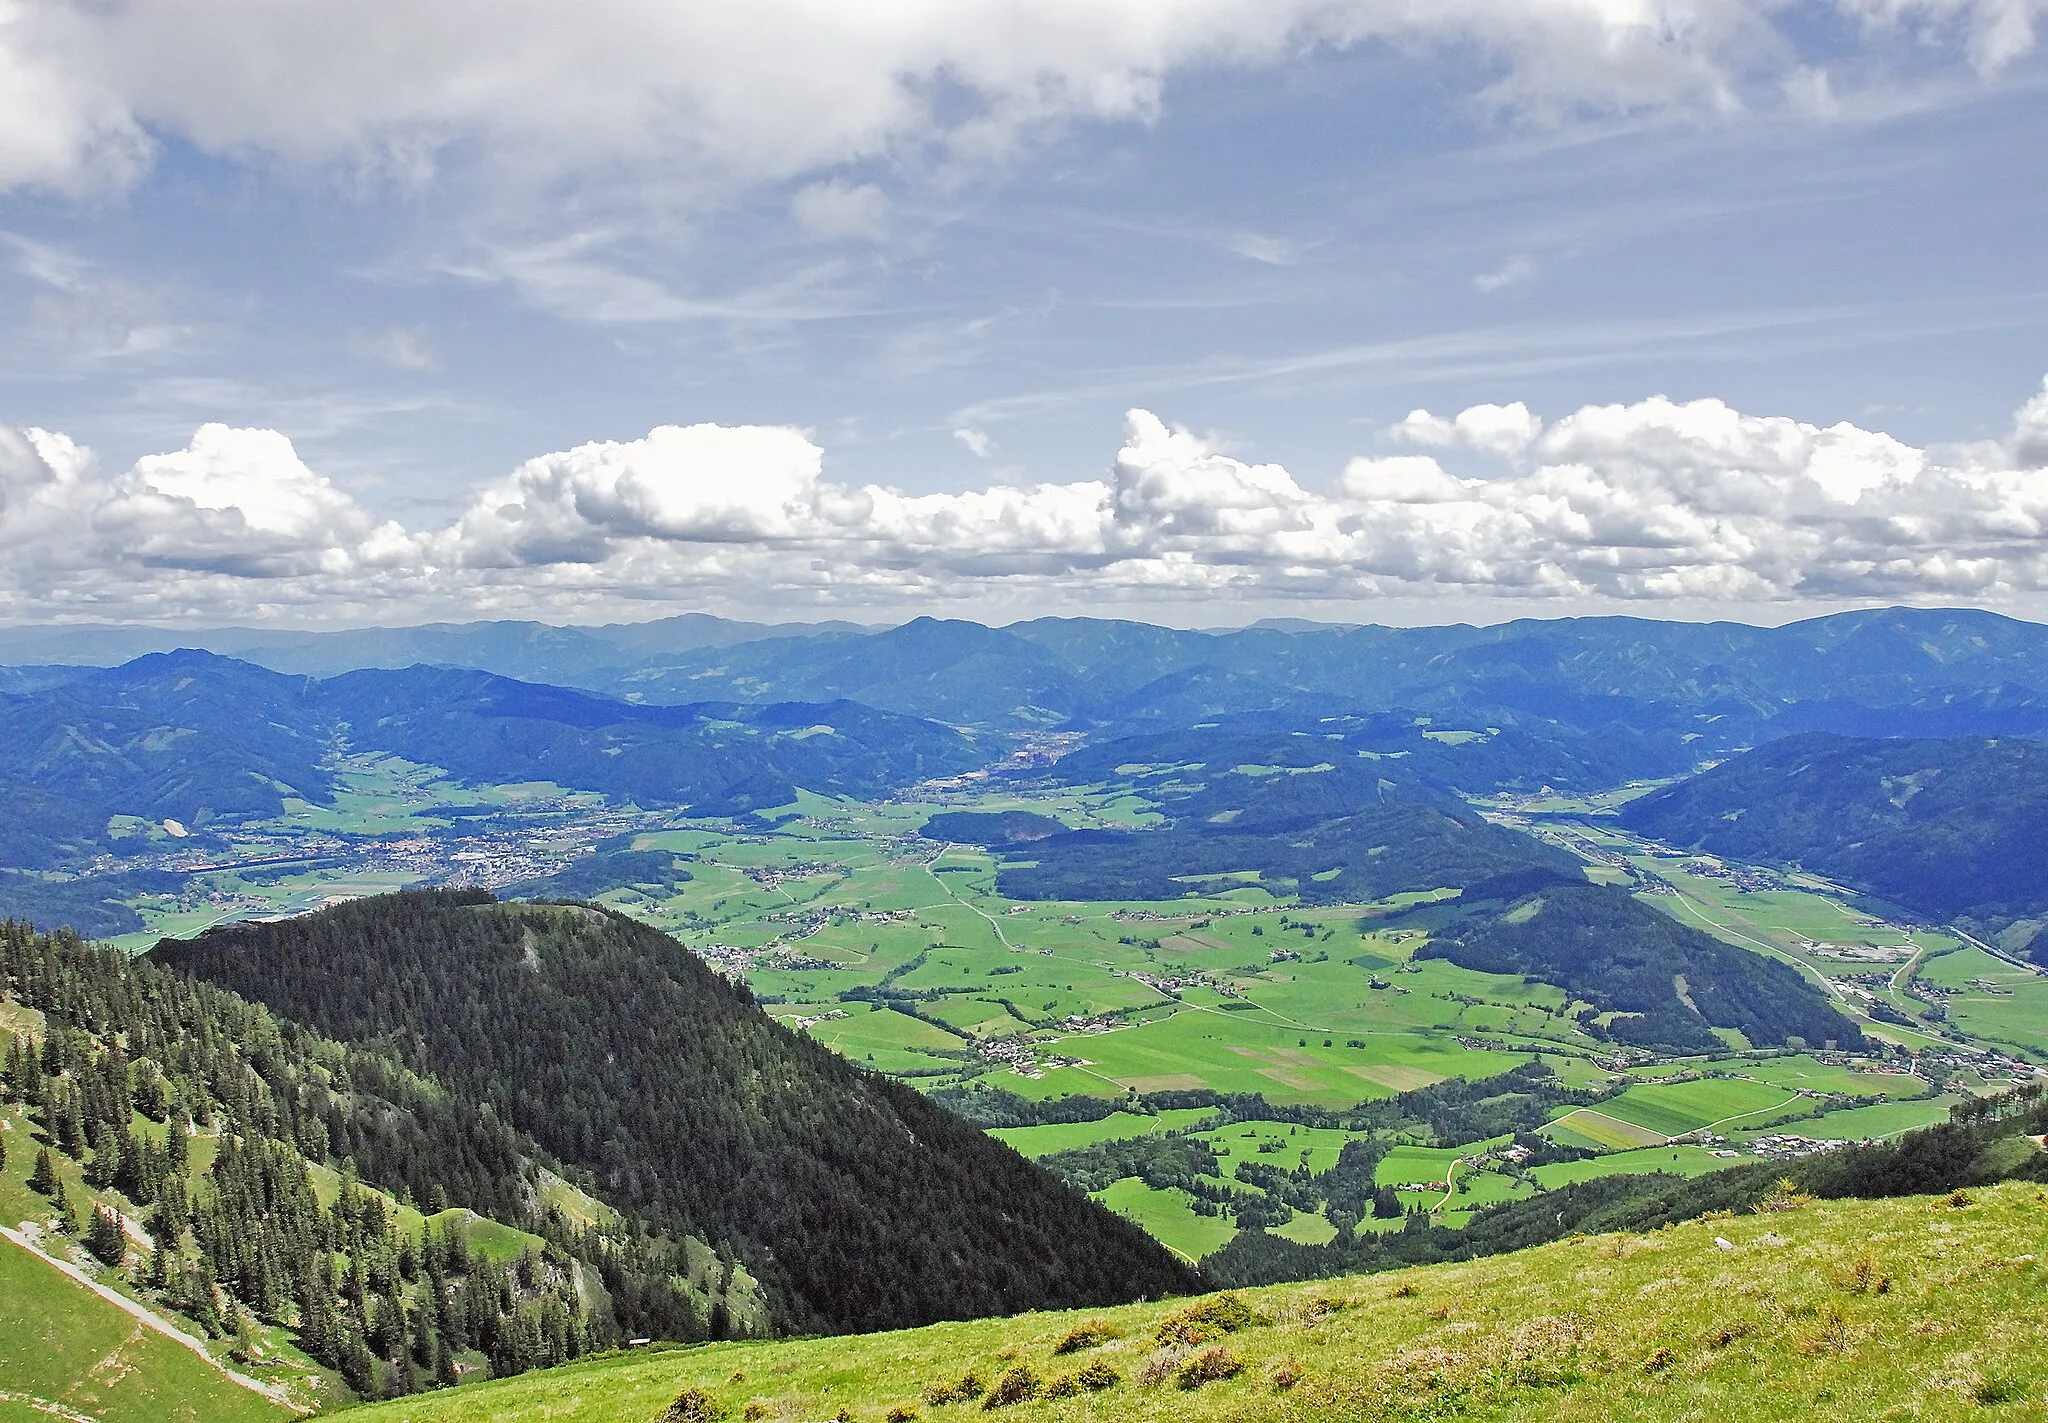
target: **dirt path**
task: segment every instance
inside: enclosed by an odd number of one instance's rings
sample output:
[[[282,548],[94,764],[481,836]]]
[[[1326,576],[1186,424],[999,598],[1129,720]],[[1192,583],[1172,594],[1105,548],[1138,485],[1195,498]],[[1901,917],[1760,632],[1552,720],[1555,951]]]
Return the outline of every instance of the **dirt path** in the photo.
[[[0,1236],[30,1253],[131,1316],[142,1325],[155,1331],[196,1354],[230,1381],[299,1414],[312,1412],[293,1401],[282,1386],[265,1382],[227,1367],[212,1356],[198,1338],[181,1330],[141,1304],[96,1281],[76,1266],[56,1258],[37,1248],[26,1236],[11,1228],[0,1226]]]
[[[1450,1205],[1455,1193],[1455,1172],[1458,1166],[1466,1164],[1466,1160],[1461,1156],[1454,1159],[1446,1169],[1446,1195],[1432,1210],[1432,1214],[1443,1212]]]

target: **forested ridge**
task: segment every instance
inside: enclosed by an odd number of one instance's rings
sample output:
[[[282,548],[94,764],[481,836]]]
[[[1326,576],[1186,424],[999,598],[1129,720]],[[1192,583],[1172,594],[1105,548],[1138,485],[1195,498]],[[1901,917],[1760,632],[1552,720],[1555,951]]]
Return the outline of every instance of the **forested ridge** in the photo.
[[[988,844],[1000,858],[996,885],[1001,894],[1020,899],[1169,899],[1216,889],[1217,879],[1254,875],[1276,893],[1293,893],[1305,904],[1368,902],[1403,892],[1465,885],[1533,866],[1568,872],[1577,864],[1569,855],[1522,833],[1493,825],[1440,788],[1395,776],[1378,762],[1357,760],[1311,766],[1216,771],[1205,781],[1140,786],[1171,820],[1155,829],[1047,831],[1036,825],[1030,837],[992,836],[984,817],[933,816],[924,834]]]
[[[1197,1279],[1137,1227],[1083,1197],[945,1109],[781,1026],[671,938],[621,915],[590,906],[496,904],[488,894],[423,892],[359,900],[293,920],[223,927],[191,941],[165,941],[152,957],[243,993],[341,1040],[382,1046],[593,1176],[606,1198],[660,1226],[729,1245],[767,1288],[782,1327],[814,1331],[885,1328],[949,1318],[1113,1302],[1193,1288]]]
[[[1850,1050],[1864,1046],[1863,1034],[1819,990],[1783,963],[1723,943],[1652,908],[1624,889],[1535,870],[1469,886],[1457,903],[1419,907],[1404,919],[1432,924],[1431,936],[1415,957],[1442,958],[1476,971],[1521,975],[1559,986],[1594,1010],[1581,1014],[1587,1031],[1619,1042],[1681,1053],[1722,1051],[1726,1045],[1712,1029],[1736,1029],[1756,1047],[1786,1046],[1791,1039]]]
[[[1735,758],[1701,775],[1633,801],[1621,814],[1625,826],[1671,843],[1744,860],[1795,864],[1934,918],[1971,920],[1984,933],[2048,915],[2048,766],[2048,742],[2024,739],[1872,740],[1817,734],[1784,739]],[[2023,948],[2039,927],[2023,924],[2012,948]]]
[[[0,1034],[0,1088],[31,1109],[39,1140],[16,1147],[40,1153],[31,1180],[57,1220],[112,1266],[132,1252],[110,1210],[139,1214],[152,1242],[141,1276],[165,1306],[246,1353],[249,1318],[283,1325],[360,1395],[379,1396],[554,1364],[639,1332],[689,1340],[714,1332],[734,1314],[714,1252],[700,1242],[565,1219],[541,1190],[552,1158],[500,1118],[372,1048],[333,1042],[220,988],[118,953],[10,921],[0,925],[0,991],[44,1016],[40,1038]],[[518,1258],[494,1260],[469,1248],[467,1214],[451,1202],[539,1235]],[[339,1188],[324,1205],[310,1167],[337,1168]],[[408,1228],[392,1200],[434,1215]],[[68,1174],[100,1199],[67,1193]],[[79,1162],[82,1174],[57,1169],[61,1157]],[[741,1313],[760,1313],[741,1288]]]
[[[980,764],[984,755],[968,737],[935,723],[852,703],[640,705],[605,696],[442,667],[359,671],[317,682],[197,651],[155,654],[34,691],[0,697],[10,734],[0,740],[0,792],[13,812],[0,826],[0,864],[22,868],[83,867],[101,853],[139,849],[135,825],[179,820],[191,846],[217,846],[220,826],[281,815],[290,797],[327,805],[335,794],[337,751],[382,752],[476,783],[546,781],[645,805],[688,805],[703,814],[732,814],[790,803],[799,787],[830,794],[875,795],[930,775],[954,774]]]

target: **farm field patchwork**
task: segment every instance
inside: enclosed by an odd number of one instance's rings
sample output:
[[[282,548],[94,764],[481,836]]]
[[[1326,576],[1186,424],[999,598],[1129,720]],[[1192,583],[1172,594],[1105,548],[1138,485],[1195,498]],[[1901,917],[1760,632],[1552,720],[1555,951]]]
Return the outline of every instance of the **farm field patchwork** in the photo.
[[[1179,900],[1015,901],[996,892],[997,858],[977,846],[926,841],[916,832],[938,810],[1027,810],[1077,827],[1139,825],[1158,818],[1128,787],[1115,784],[1045,793],[955,791],[874,803],[802,793],[793,804],[733,822],[653,817],[613,810],[614,849],[670,852],[677,872],[663,881],[600,887],[597,899],[665,930],[751,988],[773,1015],[855,1061],[928,1090],[981,1081],[1030,1100],[1194,1091],[1253,1095],[1287,1108],[1338,1110],[1452,1079],[1492,1076],[1540,1054],[1568,1085],[1599,1088],[1609,1081],[1608,1043],[1585,1032],[1565,994],[1551,986],[1414,956],[1427,932],[1380,922],[1386,911],[1434,896],[1408,893],[1381,904],[1303,906],[1239,876],[1204,880],[1208,892]],[[1793,1115],[1814,1138],[1860,1137],[1881,1121],[1922,1119],[1924,1108],[1828,1125],[1821,1095],[1878,1102],[1923,1091],[1919,1078],[1874,1074],[1801,1055],[1732,1058],[1695,1083],[1668,1079],[1701,1063],[1650,1065],[1626,1092],[1558,1117],[1545,1134],[1625,1163],[1670,1137],[1707,1127],[1728,1136]],[[1697,874],[1597,828],[1586,836],[1679,883],[1704,915],[1738,926],[1731,939],[1846,985],[1870,966],[1813,950],[1938,951],[1954,941],[1910,938],[1807,887],[1744,894],[1718,872]],[[496,809],[571,819],[596,813],[547,786],[452,789],[429,769],[369,760],[350,769],[344,798],[312,818],[327,829],[413,833]],[[267,874],[214,876],[224,902],[151,908],[152,925],[188,932],[263,904],[276,913],[411,882],[405,869],[280,868]],[[1223,1154],[1223,1175],[1245,1160],[1329,1170],[1347,1133],[1242,1122],[1203,1136]],[[1196,1258],[1232,1236],[1230,1217],[1197,1214],[1190,1199],[1127,1179],[1116,1184],[1120,1205]],[[998,1132],[1032,1156],[1192,1125],[1173,1112]],[[1963,973],[1951,1001],[1957,1018],[2019,1033],[2033,1000],[1971,985]],[[1501,1174],[1468,1170],[1445,1215],[1454,1224],[1478,1204],[1531,1188]],[[1332,1228],[1324,1217],[1298,1214],[1276,1229],[1304,1242]]]

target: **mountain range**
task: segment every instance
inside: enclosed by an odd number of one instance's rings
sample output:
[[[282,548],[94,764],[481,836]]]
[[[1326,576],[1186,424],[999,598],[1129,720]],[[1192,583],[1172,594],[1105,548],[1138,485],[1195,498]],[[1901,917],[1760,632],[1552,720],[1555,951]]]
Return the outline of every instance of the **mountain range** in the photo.
[[[1689,737],[1721,750],[1804,729],[1871,735],[2037,734],[2048,729],[2048,628],[1982,611],[1891,608],[1830,615],[1776,627],[1601,617],[1411,628],[1281,622],[1209,633],[1112,620],[1046,618],[999,627],[923,618],[879,631],[845,623],[755,625],[697,615],[584,629],[504,622],[316,633],[253,630],[19,629],[0,631],[0,651],[18,685],[65,676],[53,663],[118,663],[151,651],[198,647],[288,672],[321,677],[364,667],[458,666],[653,703],[857,700],[872,707],[956,724],[1022,728],[1192,721],[1223,713],[1319,705],[1353,713],[1397,709],[1519,725],[1536,721],[1593,733],[1624,726],[1641,735]]]
[[[279,815],[290,798],[323,805],[334,796],[337,753],[374,751],[441,768],[459,779],[487,783],[545,781],[650,805],[672,805],[715,816],[788,803],[799,785],[822,793],[879,794],[905,782],[966,771],[988,759],[968,736],[932,722],[850,702],[638,705],[587,692],[525,683],[485,672],[424,666],[351,672],[323,680],[285,674],[201,651],[155,653],[30,693],[0,697],[0,791],[13,811],[0,831],[0,863],[31,869],[74,864],[117,848],[122,829],[113,817],[175,822],[202,843],[219,822]]]

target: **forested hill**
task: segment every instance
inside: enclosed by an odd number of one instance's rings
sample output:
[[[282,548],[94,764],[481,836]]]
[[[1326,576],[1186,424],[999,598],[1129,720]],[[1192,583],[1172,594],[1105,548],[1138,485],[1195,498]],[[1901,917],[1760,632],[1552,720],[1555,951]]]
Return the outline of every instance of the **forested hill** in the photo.
[[[322,682],[286,675],[198,651],[151,655],[35,692],[0,697],[0,792],[12,812],[0,826],[0,864],[30,868],[77,866],[120,846],[125,822],[179,821],[201,845],[222,825],[281,814],[290,796],[321,805],[332,801],[336,751],[383,752],[474,782],[548,781],[653,805],[689,806],[701,814],[728,814],[789,803],[799,789],[874,796],[911,781],[968,770],[986,758],[969,738],[936,723],[847,702],[648,706],[476,672],[426,667],[355,672]]]
[[[1988,931],[2048,913],[2048,743],[2022,739],[1872,740],[1816,734],[1774,742],[1630,804],[1621,817],[1627,827],[1674,844],[1753,861],[1794,863],[1937,919],[1969,919]]]
[[[1837,1010],[1823,992],[1785,964],[1730,945],[1661,913],[1622,888],[1588,884],[1579,879],[1534,870],[1469,887],[1456,903],[1418,907],[1406,917],[1431,925],[1431,937],[1417,958],[1444,958],[1476,971],[1520,974],[1558,986],[1610,1018],[1588,1021],[1588,1028],[1621,1042],[1681,1053],[1720,1052],[1725,1046],[1712,1029],[1735,1029],[1755,1047],[1833,1044],[1847,1050],[1865,1046],[1860,1030]]]
[[[1171,819],[1151,829],[1057,831],[1056,822],[1032,826],[1028,837],[1003,834],[998,816],[934,815],[922,830],[927,837],[986,844],[1002,858],[997,881],[1000,893],[1020,899],[1169,899],[1254,880],[1276,893],[1298,895],[1304,903],[1368,902],[1403,892],[1459,887],[1531,867],[1577,876],[1576,859],[1521,832],[1493,825],[1454,797],[1428,784],[1390,778],[1383,763],[1353,758],[1306,766],[1197,766],[1184,772],[1207,780],[1140,779],[1138,783]]]
[[[572,1186],[561,1163],[493,1113],[370,1045],[338,1043],[220,988],[126,954],[5,920],[0,940],[0,1103],[21,1102],[30,1114],[0,1144],[17,1150],[5,1189],[26,1178],[39,1219],[80,1238],[106,1266],[145,1253],[132,1275],[153,1305],[182,1314],[196,1333],[234,1337],[238,1359],[260,1354],[247,1318],[287,1328],[310,1357],[339,1372],[353,1393],[372,1398],[552,1364],[639,1334],[686,1342],[762,1330],[767,1310],[753,1282],[703,1241],[663,1233]],[[145,1221],[148,1236],[124,1233],[114,1212]]]
[[[482,893],[411,893],[356,901],[298,919],[220,928],[191,941],[161,943],[153,957],[235,990],[343,1040],[386,1043],[415,1067],[480,1100],[564,1161],[591,1170],[608,1197],[651,1220],[732,1247],[768,1289],[784,1328],[860,1331],[1028,1309],[1085,1306],[1190,1289],[1196,1280],[1145,1234],[910,1089],[872,1074],[778,1024],[669,937],[620,915],[587,906],[498,904]]]

